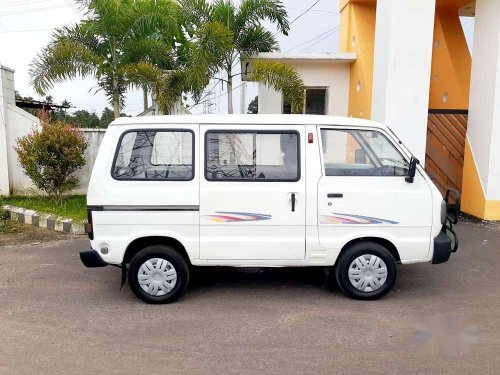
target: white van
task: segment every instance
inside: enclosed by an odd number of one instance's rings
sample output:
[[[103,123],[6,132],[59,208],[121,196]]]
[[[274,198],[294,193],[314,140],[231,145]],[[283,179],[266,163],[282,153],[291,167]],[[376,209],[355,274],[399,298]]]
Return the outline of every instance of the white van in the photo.
[[[88,267],[117,266],[122,269],[122,283],[127,275],[131,289],[141,299],[150,303],[173,302],[185,289],[194,266],[289,267],[307,266],[330,267],[342,291],[349,296],[358,299],[373,299],[381,297],[391,289],[396,279],[397,263],[406,264],[421,262],[443,263],[459,245],[451,225],[457,221],[458,203],[447,205],[440,192],[402,142],[385,125],[360,119],[320,116],[286,115],[233,115],[229,116],[164,116],[116,119],[109,127],[99,150],[90,181],[87,199],[91,250],[81,252],[81,260]],[[450,208],[455,210],[454,215],[446,213]]]

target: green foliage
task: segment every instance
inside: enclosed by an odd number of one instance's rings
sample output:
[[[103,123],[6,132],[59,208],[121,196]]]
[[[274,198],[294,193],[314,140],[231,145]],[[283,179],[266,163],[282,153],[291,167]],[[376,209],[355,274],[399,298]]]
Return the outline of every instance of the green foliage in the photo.
[[[76,111],[72,114],[70,114],[65,111],[60,109],[53,112],[50,117],[50,122],[52,123],[63,122],[79,128],[107,128],[110,123],[114,120],[114,115],[113,111],[109,107],[105,107],[100,117],[94,112],[90,112],[86,110],[80,110]],[[121,116],[127,116],[122,113]]]
[[[203,90],[209,83],[210,75],[217,71],[220,58],[231,42],[232,35],[224,26],[217,22],[207,22],[198,26],[189,40],[184,40],[177,50],[177,58],[175,69],[163,69],[148,61],[140,61],[135,64],[131,64],[124,68],[125,73],[131,84],[138,88],[146,87],[158,104],[162,113],[169,113],[176,102],[182,98],[184,92],[189,92],[197,99],[202,94]]]
[[[49,199],[45,196],[18,196],[0,197],[0,204],[6,204],[18,207],[35,210],[39,212],[52,214],[56,216],[61,216],[66,218],[70,218],[75,220],[82,221],[87,218],[86,205],[86,196],[78,195],[63,196],[60,201],[56,202],[55,200]]]
[[[52,197],[59,202],[63,194],[72,190],[78,186],[78,179],[72,174],[85,164],[84,152],[87,146],[83,134],[73,127],[61,122],[49,124],[47,120],[42,120],[41,130],[33,130],[30,134],[18,139],[16,149],[21,166],[37,188]]]
[[[233,80],[236,75],[234,71],[241,54],[250,55],[260,52],[269,52],[279,50],[278,43],[273,34],[262,26],[263,22],[267,21],[276,26],[281,33],[287,35],[290,27],[287,17],[287,13],[282,2],[278,0],[243,0],[237,6],[233,0],[219,0],[212,2],[205,0],[180,0],[185,27],[189,35],[194,36],[196,29],[194,25],[206,24],[219,25],[225,28],[230,37],[229,43],[224,43],[224,47],[212,62],[209,77],[213,79],[218,71],[222,71],[227,78],[216,78],[227,84],[229,113],[232,113],[232,90]]]
[[[0,235],[4,234],[10,234],[18,232],[20,228],[20,224],[18,222],[10,220],[10,213],[7,211],[1,208],[4,204],[8,203],[4,202],[2,197],[0,195]]]
[[[249,103],[247,110],[247,113],[250,114],[258,114],[258,96],[254,96],[256,97]]]
[[[254,80],[261,82],[277,91],[283,92],[285,94],[287,101],[291,102],[292,113],[303,113],[304,99],[304,87],[303,82],[298,73],[289,65],[279,62],[259,60],[253,60],[253,74]]]
[[[39,94],[43,95],[56,83],[79,77],[92,77],[96,79],[99,89],[104,91],[114,109],[114,116],[118,118],[120,109],[124,103],[124,94],[131,83],[126,74],[129,68],[140,61],[146,61],[161,69],[173,68],[175,40],[181,37],[179,4],[173,0],[98,0],[84,1],[79,3],[88,8],[85,17],[79,24],[59,28],[54,31],[50,42],[41,52],[37,54],[30,67],[31,84]]]
[[[22,225],[17,222],[9,220],[1,220],[0,218],[0,235],[5,234],[11,234],[16,233],[21,231],[21,226]]]
[[[101,115],[100,120],[100,127],[105,128],[114,120],[114,115],[112,110],[107,107],[105,107]]]
[[[0,208],[0,221],[5,221],[10,219],[10,213],[7,211]],[[1,202],[1,198],[0,200]]]

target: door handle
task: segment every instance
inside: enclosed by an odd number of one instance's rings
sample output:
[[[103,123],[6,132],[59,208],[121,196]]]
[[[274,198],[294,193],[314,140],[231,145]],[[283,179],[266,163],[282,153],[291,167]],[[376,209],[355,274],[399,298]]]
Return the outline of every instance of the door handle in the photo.
[[[343,198],[343,193],[328,193],[327,196],[329,198]]]
[[[294,212],[295,212],[296,195],[295,193],[291,193],[291,211]]]

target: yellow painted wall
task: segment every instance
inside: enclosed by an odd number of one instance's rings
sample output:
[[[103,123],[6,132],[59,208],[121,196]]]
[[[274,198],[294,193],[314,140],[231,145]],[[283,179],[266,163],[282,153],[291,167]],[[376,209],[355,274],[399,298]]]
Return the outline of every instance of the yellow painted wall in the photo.
[[[356,61],[351,65],[349,99],[348,112],[349,116],[369,119],[371,116],[371,107],[373,76],[374,46],[375,23],[376,7],[375,1],[371,0],[358,0],[356,2],[345,0],[341,4],[341,12],[340,43],[339,48],[340,52],[355,52],[357,56]]]
[[[471,149],[468,138],[466,140],[464,160],[464,170],[463,168],[464,177],[462,185],[462,196],[461,205],[462,211],[477,217],[487,220],[500,220],[500,201],[494,200],[486,200],[482,186]]]
[[[468,109],[470,84],[471,66],[471,57],[460,21],[457,8],[438,8],[436,9],[433,52],[431,71],[431,78],[429,104],[429,109]],[[446,97],[447,100],[442,100]]]

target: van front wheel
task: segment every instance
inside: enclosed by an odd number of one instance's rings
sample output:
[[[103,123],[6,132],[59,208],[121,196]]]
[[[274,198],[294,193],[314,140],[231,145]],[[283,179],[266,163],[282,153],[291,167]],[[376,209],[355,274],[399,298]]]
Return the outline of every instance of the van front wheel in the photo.
[[[169,303],[178,299],[185,289],[189,280],[189,266],[183,257],[174,249],[170,247],[162,245],[153,245],[145,248],[135,255],[132,260],[128,272],[128,280],[131,288],[134,294],[145,302],[154,304]]]
[[[353,245],[344,251],[339,258],[335,270],[336,279],[342,291],[348,296],[352,298],[364,300],[373,300],[381,297],[391,290],[395,282],[397,274],[397,268],[395,260],[391,253],[387,249],[381,245],[376,243],[367,241],[358,243]]]

